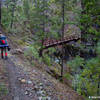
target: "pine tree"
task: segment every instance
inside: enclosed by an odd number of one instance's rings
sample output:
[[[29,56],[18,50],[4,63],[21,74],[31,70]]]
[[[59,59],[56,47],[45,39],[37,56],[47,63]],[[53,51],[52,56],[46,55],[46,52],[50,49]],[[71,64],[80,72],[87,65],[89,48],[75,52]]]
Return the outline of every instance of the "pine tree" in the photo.
[[[12,0],[12,11],[11,18],[12,16],[11,21],[10,27],[12,28],[14,19],[14,15],[15,11],[16,0]]]
[[[84,58],[77,57],[73,60],[70,62],[69,66],[73,66],[71,68],[73,69],[73,73],[75,73],[74,76],[74,85],[73,85],[75,90],[82,95],[88,100],[89,98],[87,97],[95,95],[96,96],[100,95],[100,74],[99,74],[100,69],[99,65],[100,67],[99,52],[99,47],[100,49],[99,40],[100,40],[99,37],[100,36],[99,32],[100,32],[99,28],[100,26],[98,22],[100,20],[99,17],[100,10],[99,5],[99,0],[84,0],[84,1],[82,0],[82,11],[80,19],[80,27],[82,34],[82,42],[83,46],[85,43],[85,49],[86,47],[89,51],[91,47],[91,50],[95,49],[94,53],[96,53],[96,55],[94,56],[89,57],[88,55],[88,59]],[[90,48],[87,46],[87,43],[91,43]],[[79,75],[78,76],[78,77],[75,76]]]
[[[1,17],[2,19],[1,14],[1,6],[2,0],[0,0],[0,27],[1,25],[1,19],[2,21]]]

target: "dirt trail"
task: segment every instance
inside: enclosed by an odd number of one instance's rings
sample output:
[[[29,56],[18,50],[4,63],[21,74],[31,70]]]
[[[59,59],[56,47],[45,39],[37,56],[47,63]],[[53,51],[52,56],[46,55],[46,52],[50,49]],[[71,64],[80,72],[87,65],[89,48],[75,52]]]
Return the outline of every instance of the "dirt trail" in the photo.
[[[3,100],[85,100],[74,91],[70,88],[69,87],[62,84],[58,81],[46,73],[45,73],[38,69],[34,66],[26,63],[28,62],[23,60],[25,59],[18,58],[17,56],[9,54],[8,60],[3,60],[3,65],[1,66],[5,66],[6,69],[8,73],[9,85],[9,96],[5,99]],[[25,82],[22,83],[21,80],[23,80],[23,78]]]
[[[15,66],[15,64],[9,59],[5,61],[4,62],[4,63],[8,72],[9,83],[10,91],[9,90],[10,94],[10,100],[37,100],[34,95],[34,98],[31,98],[26,95],[25,94],[23,90],[23,88],[22,90],[20,84],[21,84],[19,80],[18,79],[20,76],[21,78],[21,72],[22,70]]]

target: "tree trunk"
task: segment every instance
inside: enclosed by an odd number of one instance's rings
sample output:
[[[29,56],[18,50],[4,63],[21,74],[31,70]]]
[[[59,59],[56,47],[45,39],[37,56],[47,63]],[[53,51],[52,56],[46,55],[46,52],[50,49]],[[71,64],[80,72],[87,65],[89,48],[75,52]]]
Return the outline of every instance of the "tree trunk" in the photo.
[[[84,8],[84,2],[85,1],[81,0],[81,9],[82,7],[81,17],[82,19],[82,15],[86,14],[85,13]],[[85,30],[83,28],[81,31],[81,41],[84,42],[85,40],[84,35],[85,37]],[[80,25],[85,27],[85,24],[87,23],[80,23],[82,24]]]
[[[1,16],[1,12],[2,0],[0,0],[0,26],[1,28],[1,23],[2,17]]]
[[[12,29],[14,17],[15,8],[15,5],[16,1],[14,0],[12,0],[14,4],[12,8],[12,14],[11,25],[10,25]]]
[[[64,7],[65,9],[65,0],[63,0],[62,3],[62,17],[63,21],[62,26],[62,40],[64,37],[64,26],[65,24],[64,22],[65,18],[64,20],[65,16],[64,13],[65,13],[64,9],[65,11]],[[62,62],[61,67],[61,77],[63,77],[63,73],[64,61],[64,44],[62,44],[62,60],[61,64]]]

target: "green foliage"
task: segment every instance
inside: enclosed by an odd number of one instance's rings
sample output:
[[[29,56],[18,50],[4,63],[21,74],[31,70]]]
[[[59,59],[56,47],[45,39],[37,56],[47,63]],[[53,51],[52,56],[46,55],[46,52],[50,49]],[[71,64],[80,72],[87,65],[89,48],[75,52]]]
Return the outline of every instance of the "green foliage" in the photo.
[[[100,64],[100,60],[93,58],[95,59],[92,59],[86,62],[86,64],[84,68],[84,70],[82,70],[80,74],[76,74],[74,77],[73,84],[72,85],[75,90],[80,94],[81,94],[86,97],[96,95],[94,96],[98,96],[99,91],[100,92],[98,87],[100,79],[100,74],[99,76],[100,71],[100,67],[99,69]]]
[[[82,67],[84,63],[84,59],[79,56],[76,56],[75,59],[71,60],[73,61],[68,62],[68,66],[72,68],[73,71],[77,70],[81,65]]]
[[[86,34],[90,34],[95,36],[92,38],[95,38],[96,36],[97,40],[99,35],[100,37],[100,32],[99,25],[98,21],[99,23],[100,19],[98,16],[100,12],[99,3],[100,3],[99,0],[90,0],[92,1],[88,0],[86,0],[82,1],[83,10],[82,8],[83,12],[82,10],[83,14],[82,12],[80,22],[82,26],[81,25],[81,30]]]
[[[99,88],[100,84],[99,85],[100,79],[100,69],[99,65],[100,67],[100,62],[99,55],[98,56],[98,57],[87,60],[82,59],[84,58],[77,57],[73,60],[69,62],[68,63],[69,66],[71,66],[73,73],[76,73],[73,77],[74,77],[73,80],[72,85],[75,90],[80,94],[84,96],[86,97],[84,98],[88,98],[88,96],[94,96],[92,95],[98,96],[100,92]],[[83,69],[79,70],[80,69],[79,66],[83,66]],[[97,52],[99,49],[98,47]],[[99,52],[97,53],[99,54]]]
[[[98,55],[99,58],[100,56],[100,42],[98,42],[96,50],[96,52]]]
[[[16,2],[20,0],[15,0],[16,1],[15,3],[10,0],[6,0],[5,4],[3,5],[6,5],[2,7],[2,25],[13,33],[24,33],[24,28],[26,32],[30,31],[34,36],[32,39],[34,40],[34,44],[30,45],[28,50],[24,52],[26,57],[31,57],[35,59],[37,59],[42,62],[42,60],[46,64],[50,66],[52,62],[51,61],[50,55],[52,55],[56,50],[52,48],[48,49],[49,53],[43,55],[43,58],[40,58],[38,52],[40,48],[43,48],[42,42],[39,42],[46,39],[44,38],[52,38],[56,39],[61,38],[62,20],[62,0],[21,0],[21,4],[16,4],[18,3]],[[83,34],[82,34],[87,41],[85,42],[92,42],[89,40],[100,41],[99,36],[100,38],[100,6],[99,8],[100,1],[98,0],[82,0],[82,9],[77,7],[76,8],[76,4],[80,2],[80,0],[65,0],[65,20],[65,24],[75,25],[79,26],[79,27]],[[86,59],[79,57],[81,56],[76,56],[72,61],[68,62],[68,66],[71,67],[73,74],[74,72],[73,79],[73,88],[80,94],[81,94],[87,98],[87,96],[98,95],[100,92],[98,88],[98,84],[100,81],[100,59],[99,61],[100,53],[100,43],[96,44],[97,43],[96,41],[95,46],[90,48],[96,49],[97,56],[88,60],[84,60]],[[66,11],[73,11],[77,16],[76,21],[70,21],[68,15]],[[72,77],[71,76],[68,72],[65,76],[65,77],[69,79]],[[13,25],[13,29],[10,28],[10,25],[13,18],[14,23]],[[14,17],[13,15],[12,17],[12,10],[15,5]],[[20,40],[19,43],[23,45],[23,41]],[[82,44],[81,49],[82,49],[86,48]],[[80,66],[84,67],[82,68],[84,69],[80,69]],[[16,28],[16,24],[18,24],[17,27]],[[2,86],[1,88],[0,90],[2,90]]]
[[[24,14],[28,20],[30,17],[30,7],[29,0],[23,0],[23,8]]]
[[[76,72],[74,68],[74,70],[78,75],[80,77],[75,77],[73,81],[78,80],[76,83],[76,84],[73,85],[74,89],[76,89],[76,91],[84,96],[88,100],[88,96],[98,96],[100,92],[100,66],[99,68],[100,64],[100,58],[99,60],[100,54],[99,50],[100,48],[100,43],[98,42],[100,39],[99,40],[100,32],[99,23],[98,23],[100,20],[99,16],[100,10],[99,6],[100,2],[99,0],[83,0],[82,3],[82,12],[80,16],[81,16],[80,19],[80,26],[79,26],[82,32],[82,38],[84,38],[82,42],[84,42],[84,39],[86,43],[90,42],[94,43],[92,42],[95,41],[97,42],[94,42],[95,46],[91,46],[92,49],[96,49],[96,52],[97,56],[93,58],[86,60],[84,60],[83,69],[81,69],[80,73],[77,73],[77,70]],[[75,63],[74,65],[78,67],[77,63],[76,65]],[[77,62],[76,60],[75,62]]]
[[[46,54],[44,54],[43,58],[40,58],[38,51],[39,50],[39,46],[35,44],[33,44],[33,45],[28,47],[28,50],[25,51],[24,54],[27,58],[31,58],[36,59],[40,62],[42,62],[42,61],[49,66],[51,65],[51,58]]]
[[[2,14],[2,23],[5,28],[9,28],[10,25],[12,20],[15,21],[16,19],[13,15],[12,17],[12,12],[13,14],[15,9],[13,11],[13,7],[14,9],[16,5],[17,0],[14,1],[16,2],[14,2],[11,0],[6,0],[4,4],[6,5],[4,7],[3,5]]]
[[[50,66],[51,64],[51,60],[49,56],[45,54],[43,58],[43,62],[47,65]]]
[[[86,61],[86,66],[82,73],[81,72],[81,76],[83,81],[82,80],[81,84],[85,84],[84,88],[85,88],[87,92],[86,92],[88,96],[94,95],[98,96],[99,94],[98,93],[100,92],[99,89],[98,84],[99,86],[100,77],[100,73],[99,75],[100,71],[100,67],[99,69],[100,64],[100,60],[98,58],[94,58],[88,61]],[[81,91],[84,92],[84,91],[85,90]]]
[[[65,78],[69,80],[72,79],[72,76],[68,73],[67,72],[64,76]]]
[[[3,13],[2,14],[3,18],[2,16],[2,22],[4,27],[9,27],[10,22],[11,20],[11,16],[10,18],[11,14],[10,12],[9,14],[6,8],[3,8],[2,11]],[[8,17],[7,15],[8,13]]]
[[[0,97],[8,94],[8,90],[5,84],[4,83],[0,83]]]
[[[27,51],[24,52],[25,57],[26,56],[28,56],[32,57],[32,56],[37,59],[39,58],[38,51],[37,50],[37,46],[33,45],[35,46],[30,46]]]

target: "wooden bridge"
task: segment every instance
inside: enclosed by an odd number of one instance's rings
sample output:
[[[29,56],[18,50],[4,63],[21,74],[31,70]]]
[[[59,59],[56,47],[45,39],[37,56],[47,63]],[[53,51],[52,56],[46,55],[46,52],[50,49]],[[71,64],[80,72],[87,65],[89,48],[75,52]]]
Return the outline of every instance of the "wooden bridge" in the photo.
[[[40,57],[42,55],[42,51],[45,49],[47,49],[51,47],[56,47],[54,46],[62,45],[68,43],[72,41],[76,41],[80,39],[81,37],[81,35],[74,34],[66,37],[65,37],[62,39],[57,40],[53,39],[46,39],[43,43],[44,48],[40,49]]]
[[[61,45],[67,43],[71,41],[79,40],[81,37],[80,35],[71,35],[67,37],[65,37],[62,39],[57,40],[53,39],[50,40],[50,39],[45,40],[43,44],[44,48],[42,49],[45,49],[59,45]]]

